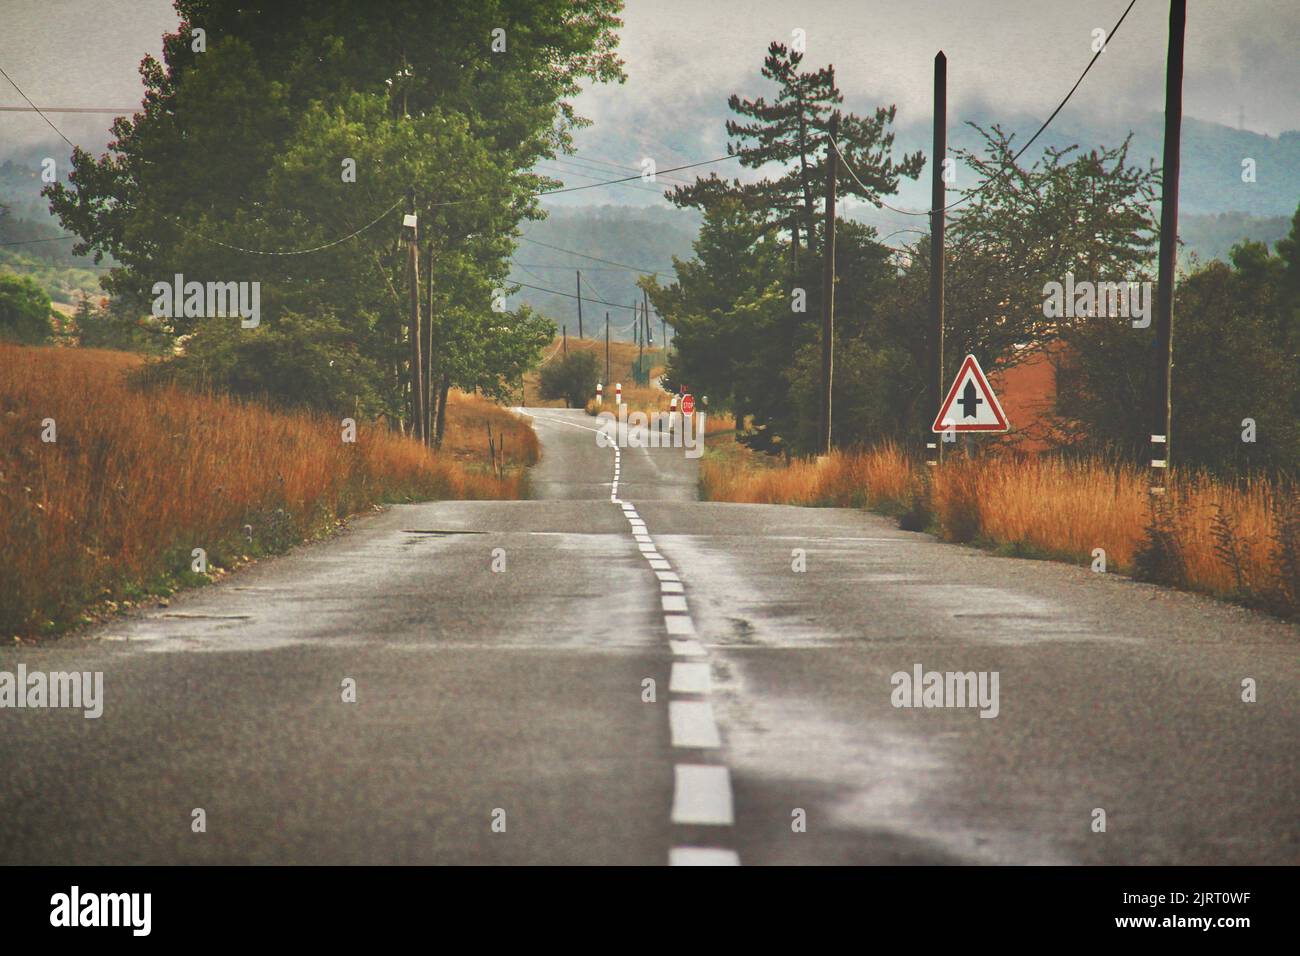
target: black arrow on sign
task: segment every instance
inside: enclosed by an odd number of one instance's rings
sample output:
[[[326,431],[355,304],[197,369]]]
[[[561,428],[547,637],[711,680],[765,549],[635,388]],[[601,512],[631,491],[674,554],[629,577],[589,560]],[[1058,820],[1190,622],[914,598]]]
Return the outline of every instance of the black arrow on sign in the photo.
[[[982,399],[978,397],[978,391],[973,380],[969,380],[963,390],[962,395],[958,402],[962,407],[963,413],[963,417],[977,417],[977,410],[978,406],[984,403]]]

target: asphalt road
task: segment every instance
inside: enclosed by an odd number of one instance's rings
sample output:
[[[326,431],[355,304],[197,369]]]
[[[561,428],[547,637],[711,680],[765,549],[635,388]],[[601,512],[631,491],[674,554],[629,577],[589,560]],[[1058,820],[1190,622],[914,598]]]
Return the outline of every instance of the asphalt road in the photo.
[[[898,530],[890,520],[852,511],[696,502],[695,465],[680,449],[598,448],[593,419],[577,411],[536,411],[544,452],[533,479],[535,501],[410,504],[355,521],[339,534],[117,622],[43,646],[0,649],[0,671],[102,671],[104,715],[93,720],[72,709],[0,709],[0,863],[1299,863],[1300,628],[1223,604],[1061,565],[995,557]],[[976,707],[895,707],[892,674],[933,671],[998,675],[997,716],[984,718]],[[1245,678],[1257,682],[1257,701],[1242,702]],[[355,702],[343,701],[346,680],[355,681]]]

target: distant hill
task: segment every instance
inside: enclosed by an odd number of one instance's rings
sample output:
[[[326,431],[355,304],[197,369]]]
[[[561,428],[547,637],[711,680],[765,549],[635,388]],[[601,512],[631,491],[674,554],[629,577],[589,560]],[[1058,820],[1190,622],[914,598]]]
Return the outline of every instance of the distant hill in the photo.
[[[576,269],[583,272],[583,318],[588,334],[603,333],[604,313],[609,310],[614,338],[630,340],[636,273],[623,265],[671,273],[672,256],[689,257],[699,223],[698,213],[666,206],[661,190],[712,170],[733,177],[740,168],[733,162],[664,175],[653,189],[636,182],[548,198],[549,218],[524,225],[511,279],[538,288],[522,288],[513,301],[524,301],[577,334]],[[1203,260],[1226,257],[1231,246],[1246,238],[1273,243],[1287,232],[1300,199],[1300,131],[1274,137],[1186,117],[1179,207],[1182,254]],[[691,103],[648,104],[621,118],[617,126],[601,124],[579,132],[577,157],[562,157],[544,170],[576,185],[603,178],[594,162],[610,168],[609,179],[620,175],[615,166],[637,169],[642,157],[653,157],[661,170],[725,154],[725,91],[697,91]],[[0,158],[0,202],[11,207],[3,240],[59,235],[40,194],[39,162],[47,154],[65,165],[67,156],[52,144],[38,144]],[[1034,146],[1052,147],[1114,145],[1132,130],[1131,156],[1135,163],[1160,160],[1163,116],[1156,111],[1127,119],[1103,119],[1072,115],[1067,109]],[[57,297],[69,302],[76,288],[94,284],[81,272],[62,272],[54,279],[52,270],[85,269],[91,262],[68,255],[69,241],[12,246],[0,258],[12,271],[47,273],[41,277]],[[967,120],[989,127],[996,121],[1023,141],[1037,129],[1040,119],[1027,115],[997,118],[990,111],[977,109],[953,114],[949,139],[952,146],[976,150],[981,140]],[[871,224],[894,246],[915,240],[925,220],[850,201],[844,215]],[[927,122],[898,123],[895,152],[929,151],[930,129]],[[923,174],[921,182],[904,181],[894,205],[924,209],[930,190]],[[1242,159],[1255,160],[1256,182],[1242,182]],[[959,168],[958,184],[973,179],[973,172]],[[595,196],[612,200],[604,205],[590,202]]]
[[[1184,246],[1182,253],[1184,258],[1193,253],[1202,261],[1217,259],[1227,261],[1231,248],[1246,239],[1265,242],[1271,247],[1290,232],[1291,216],[1260,217],[1236,212],[1213,214],[1184,214],[1180,217],[1179,234]]]
[[[1195,253],[1201,260],[1225,256],[1231,245],[1246,237],[1271,243],[1288,231],[1278,221],[1291,219],[1300,203],[1300,132],[1288,131],[1276,137],[1188,117],[1184,118],[1180,202],[1184,254]],[[598,124],[578,134],[579,156],[634,166],[645,155],[654,158],[660,169],[725,154],[724,124],[730,114],[725,105],[725,91],[697,91],[689,102],[649,103],[634,108],[615,125]],[[1100,118],[1072,114],[1067,108],[1035,143],[1030,155],[1042,156],[1040,148],[1078,146],[1082,149],[1119,144],[1132,130],[1130,161],[1161,163],[1164,114],[1150,112],[1127,118]],[[1039,127],[1042,118],[1026,114],[1000,117],[989,109],[954,110],[949,120],[950,146],[977,150],[983,141],[967,121],[989,128],[996,122],[1023,142]],[[883,237],[898,230],[928,229],[923,219],[851,202],[845,215],[875,226]],[[930,151],[931,128],[928,121],[910,122],[902,115],[896,127],[895,152]],[[917,182],[905,180],[892,204],[913,209],[925,209],[929,200],[928,170]],[[662,202],[650,192],[610,187],[610,197],[635,208],[647,208]],[[728,162],[673,174],[672,179],[689,178],[715,170],[722,176],[735,177],[740,167]],[[1255,183],[1242,182],[1242,160],[1255,160]],[[892,246],[915,239],[915,233],[902,232],[888,240]],[[959,167],[958,185],[975,180],[973,171]],[[582,192],[556,199],[576,203],[591,193]],[[864,110],[868,104],[850,103],[849,108]],[[694,117],[689,125],[681,124],[683,114]],[[659,185],[672,185],[667,176]]]
[[[525,302],[567,328],[570,336],[578,335],[577,270],[582,271],[583,322],[586,335],[603,337],[605,313],[609,311],[612,340],[631,340],[634,315],[631,306],[643,299],[635,283],[640,274],[625,266],[659,272],[661,276],[671,278],[673,257],[690,258],[699,220],[694,212],[671,209],[605,205],[552,209],[546,220],[525,224],[515,257],[511,280],[539,288],[522,288],[511,302]],[[657,325],[651,329],[652,341],[658,343],[662,331]],[[555,289],[557,294],[538,290]]]
[[[1180,215],[1241,212],[1259,216],[1292,216],[1300,202],[1300,132],[1289,131],[1275,137],[1186,117],[1182,129],[1182,164],[1180,180]],[[1161,164],[1163,145],[1163,113],[1151,112],[1128,119],[1101,120],[1064,113],[1040,137],[1031,152],[1041,156],[1037,146],[1063,148],[1077,144],[1083,151],[1100,145],[1117,146],[1131,130],[1133,137],[1129,154],[1133,162]],[[956,116],[949,132],[950,146],[977,150],[982,143],[978,133],[967,124],[968,119],[988,128],[996,121],[1023,143],[1039,126],[1042,118],[1027,116],[1000,118],[990,115]],[[895,144],[907,151],[921,149],[928,153],[931,133],[928,123],[901,127]],[[1242,160],[1249,158],[1255,160],[1256,182],[1242,182]],[[928,186],[914,186],[920,197],[928,196]]]
[[[1293,215],[1300,201],[1300,131],[1287,131],[1276,137],[1189,117],[1184,117],[1180,209],[1185,214],[1243,212],[1258,216]],[[636,165],[645,155],[654,158],[660,169],[726,154],[725,121],[733,116],[726,106],[727,91],[698,91],[687,101],[635,105],[614,124],[597,124],[578,133],[579,154],[625,165]],[[1163,112],[1147,112],[1129,116],[1097,117],[1065,109],[1032,148],[1030,156],[1042,155],[1039,147],[1063,148],[1077,143],[1081,149],[1118,144],[1132,130],[1132,161],[1161,163],[1163,136]],[[949,118],[949,146],[976,150],[983,142],[968,122],[988,128],[997,123],[1023,143],[1038,129],[1043,117],[1027,114],[1003,115],[988,107],[952,108]],[[900,113],[895,126],[895,152],[930,152],[932,131],[928,116],[918,119]],[[898,204],[919,209],[929,201],[928,166],[919,182],[903,181]],[[627,190],[617,192],[619,203],[649,205],[657,202],[655,195]],[[716,169],[720,175],[734,176],[739,167],[731,162],[671,175],[687,178]],[[1242,183],[1242,159],[1255,159],[1256,182]],[[862,113],[878,104],[848,101],[845,107]],[[588,193],[576,193],[574,201],[581,202]],[[682,124],[682,116],[691,116],[690,124]]]

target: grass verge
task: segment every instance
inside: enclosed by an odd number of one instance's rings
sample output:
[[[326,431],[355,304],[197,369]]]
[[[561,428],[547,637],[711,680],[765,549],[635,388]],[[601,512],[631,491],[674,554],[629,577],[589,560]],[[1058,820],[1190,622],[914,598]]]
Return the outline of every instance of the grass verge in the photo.
[[[1025,460],[1010,457],[950,458],[931,476],[895,445],[885,444],[869,450],[834,453],[821,460],[796,460],[787,465],[758,463],[756,456],[708,450],[701,464],[701,495],[707,500],[864,508],[895,516],[907,530],[927,530],[948,541],[973,544],[1015,556],[1063,560],[1209,594],[1291,617],[1300,610],[1300,493],[1293,483],[1247,479],[1231,484],[1200,474],[1173,474],[1167,496],[1151,499],[1146,476],[1135,467],[1103,461],[1070,461],[1046,455]]]
[[[203,583],[248,559],[281,551],[336,527],[344,518],[384,502],[444,498],[518,498],[524,492],[525,466],[537,460],[536,438],[528,424],[489,402],[460,394],[450,402],[444,452],[437,456],[417,443],[378,428],[358,427],[355,443],[344,442],[340,422],[317,415],[283,413],[221,396],[201,396],[172,389],[142,391],[127,386],[126,375],[141,359],[123,352],[0,345],[0,634],[25,638],[56,633],[155,595],[166,596],[182,585]],[[488,466],[486,422],[506,438],[506,466],[501,476]]]

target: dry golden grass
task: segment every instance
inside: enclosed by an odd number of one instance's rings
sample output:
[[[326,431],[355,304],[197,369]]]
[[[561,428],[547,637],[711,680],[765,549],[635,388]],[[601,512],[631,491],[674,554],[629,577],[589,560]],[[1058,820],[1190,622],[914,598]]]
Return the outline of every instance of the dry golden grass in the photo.
[[[540,456],[540,446],[535,432],[527,422],[493,402],[478,395],[454,390],[449,393],[447,422],[441,451],[465,463],[487,463],[489,459],[488,430],[490,425],[494,442],[500,443],[504,438],[504,453],[506,465],[526,467],[536,463]]]
[[[638,345],[625,342],[610,342],[610,382],[603,382],[605,393],[605,405],[611,405],[614,400],[615,383],[622,383],[624,403],[650,411],[659,407],[657,403],[662,396],[662,408],[667,409],[668,393],[655,386],[637,386],[633,384],[632,368],[639,355]],[[525,375],[524,381],[526,402],[529,407],[564,407],[564,400],[542,400],[540,388],[540,367],[552,359],[561,356],[562,339],[556,339],[546,353],[538,368]],[[605,349],[604,339],[579,339],[570,336],[567,347],[571,352],[586,351],[595,353],[599,359],[600,375],[604,375]],[[662,351],[651,349],[647,353],[656,364],[651,368],[651,381],[662,373]],[[646,402],[644,406],[635,406],[640,401]]]
[[[783,466],[775,458],[750,454],[710,455],[702,460],[700,476],[703,494],[709,500],[827,506],[866,506],[906,499],[912,475],[907,460],[894,446],[886,445],[872,451],[848,454],[838,451],[821,459],[796,459]]]
[[[249,556],[280,550],[380,501],[437,498],[514,498],[520,495],[524,478],[519,469],[500,479],[449,454],[439,458],[418,444],[379,428],[360,427],[355,443],[343,443],[339,421],[314,415],[286,414],[223,397],[200,396],[171,389],[140,391],[127,386],[124,375],[141,360],[121,352],[0,346],[0,634],[29,635],[73,624],[88,606],[161,592],[200,578],[190,573],[191,549],[204,547],[212,564],[228,567]],[[527,425],[490,403],[460,395],[449,407],[448,444],[453,451],[486,463],[486,436],[481,424],[492,417],[507,434],[507,453],[520,464],[536,460],[536,444]],[[42,442],[44,419],[54,419],[58,440]]]
[[[931,529],[948,541],[977,542],[1010,553],[1092,563],[1094,549],[1104,548],[1108,571],[1136,572],[1152,519],[1147,477],[1139,468],[1099,461],[1072,462],[1046,456],[1024,460],[1013,457],[951,458],[929,477],[898,448],[887,444],[868,451],[836,452],[822,460],[796,460],[787,466],[761,465],[743,456],[706,456],[701,465],[701,492],[711,500],[768,503],[867,507],[893,514],[915,513],[919,505],[930,515]],[[1234,485],[1203,476],[1174,474],[1167,498],[1170,527],[1185,569],[1184,586],[1209,593],[1294,611],[1294,588],[1276,583],[1289,572],[1279,566],[1279,500],[1295,496],[1295,488],[1279,487],[1257,478]],[[1220,508],[1229,522],[1238,559],[1236,567],[1222,555],[1222,535],[1216,538],[1215,521]]]

